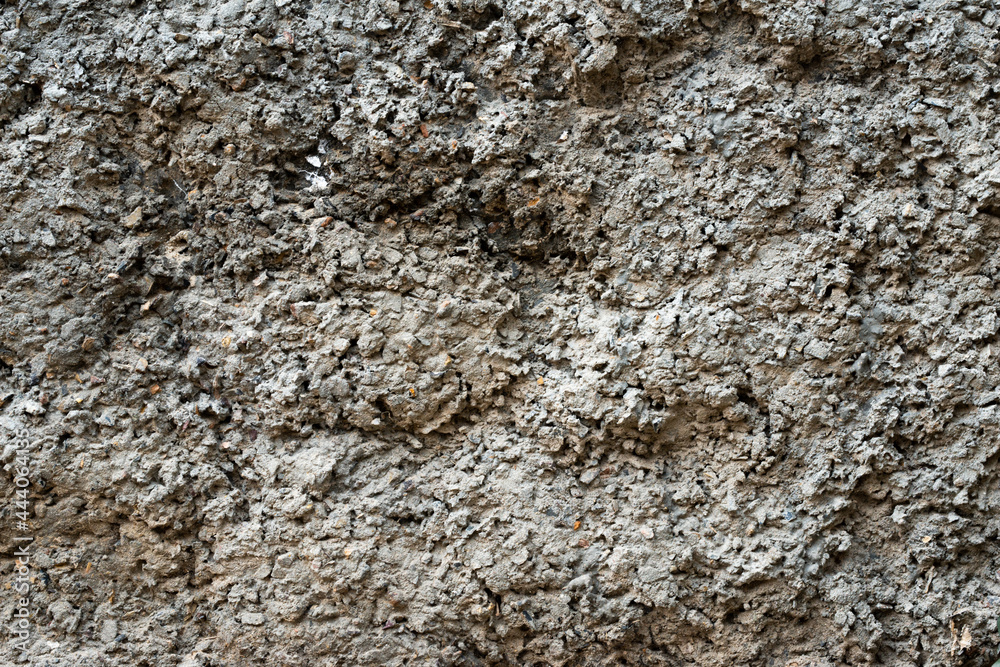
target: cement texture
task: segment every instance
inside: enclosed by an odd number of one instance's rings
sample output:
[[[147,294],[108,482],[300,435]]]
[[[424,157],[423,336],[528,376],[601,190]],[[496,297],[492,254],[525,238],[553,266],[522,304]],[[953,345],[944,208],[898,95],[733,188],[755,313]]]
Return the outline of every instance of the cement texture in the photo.
[[[10,0],[0,7],[0,435],[0,610],[5,626],[18,610],[18,537],[29,536],[31,634],[25,643],[4,631],[0,665],[118,667],[626,665],[709,666],[992,665],[1000,642],[1000,368],[1000,10],[989,0],[402,0]],[[18,520],[20,464],[30,467],[27,521]]]

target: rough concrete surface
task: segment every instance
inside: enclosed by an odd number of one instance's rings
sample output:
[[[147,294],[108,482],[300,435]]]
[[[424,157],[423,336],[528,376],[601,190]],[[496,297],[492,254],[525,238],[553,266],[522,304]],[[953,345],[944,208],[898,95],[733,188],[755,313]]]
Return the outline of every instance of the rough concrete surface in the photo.
[[[0,663],[53,666],[430,665],[990,665],[998,654],[1000,606],[1000,373],[1000,135],[1000,12],[990,0],[582,0],[576,3],[536,0],[10,0],[0,8],[0,392],[0,550],[0,610],[6,625],[17,612],[18,537],[30,536],[30,640],[20,644],[5,628]],[[30,465],[29,522],[18,522],[18,469]],[[10,440],[19,429],[31,435],[27,452]]]

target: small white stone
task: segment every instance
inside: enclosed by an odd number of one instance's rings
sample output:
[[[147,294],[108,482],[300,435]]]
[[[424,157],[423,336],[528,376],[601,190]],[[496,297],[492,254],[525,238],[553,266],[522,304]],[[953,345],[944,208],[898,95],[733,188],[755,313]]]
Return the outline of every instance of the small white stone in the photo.
[[[263,613],[243,612],[241,615],[241,622],[246,625],[257,626],[263,625],[266,619]]]

